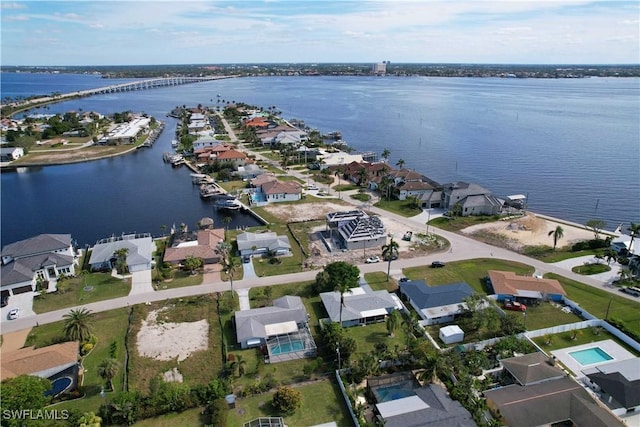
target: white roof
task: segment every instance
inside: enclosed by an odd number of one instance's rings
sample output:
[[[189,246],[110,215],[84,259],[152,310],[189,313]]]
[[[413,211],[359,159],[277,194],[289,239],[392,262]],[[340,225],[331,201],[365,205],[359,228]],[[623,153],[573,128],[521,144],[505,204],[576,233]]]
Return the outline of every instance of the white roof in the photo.
[[[286,334],[298,331],[298,327],[296,321],[287,321],[285,322],[265,325],[265,332],[267,337],[278,335]]]
[[[383,308],[378,308],[380,309],[377,309],[361,311],[360,314],[362,318],[368,317],[379,316],[384,316],[388,314],[387,310]]]
[[[440,330],[440,334],[442,334],[445,336],[450,336],[458,334],[464,334],[464,332],[459,326],[455,325],[450,325],[439,329]]]
[[[542,298],[542,294],[541,293],[537,291],[525,290],[517,289],[515,295],[518,296],[528,298],[534,298],[538,299]]]
[[[378,410],[383,419],[399,415],[417,411],[430,408],[431,407],[419,397],[415,395],[404,398],[376,404]]]
[[[507,199],[512,200],[523,200],[527,198],[525,195],[519,194],[515,194],[517,195],[513,195],[507,196]]]

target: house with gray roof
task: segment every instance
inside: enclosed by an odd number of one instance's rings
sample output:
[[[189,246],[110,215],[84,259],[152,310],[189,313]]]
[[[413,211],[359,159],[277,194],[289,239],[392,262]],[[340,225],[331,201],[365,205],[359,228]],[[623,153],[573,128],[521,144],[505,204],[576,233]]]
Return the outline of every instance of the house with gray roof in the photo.
[[[121,249],[128,249],[126,261],[129,272],[133,272],[147,270],[151,270],[151,263],[153,259],[152,254],[155,249],[155,246],[149,233],[143,234],[132,234],[112,237],[100,240],[96,244],[92,249],[91,256],[89,262],[91,270],[102,270],[106,269],[110,270],[114,267],[116,259],[115,252]]]
[[[476,292],[466,283],[461,282],[438,286],[430,286],[424,281],[418,280],[416,281],[408,281],[400,283],[400,288],[401,294],[405,296],[411,305],[424,321],[426,325],[430,325],[450,322],[454,321],[456,317],[464,312],[468,308],[464,300]]]
[[[12,295],[36,291],[37,282],[47,286],[43,288],[48,292],[56,291],[57,279],[60,275],[75,275],[77,260],[70,234],[42,234],[37,236],[9,244],[2,248],[1,256],[2,260],[2,266],[0,272],[0,278],[3,300]]]
[[[343,295],[344,303],[342,307],[342,326],[347,327],[382,322],[388,314],[397,309],[401,309],[402,305],[398,298],[385,290],[374,291],[367,285],[359,287],[353,288]],[[332,322],[340,322],[341,296],[339,292],[325,292],[320,294],[321,299],[326,310]]]
[[[236,311],[234,317],[237,343],[243,348],[260,347],[267,362],[272,363],[285,360],[292,360],[316,355],[316,346],[310,333],[308,323],[309,316],[300,297],[287,295],[274,300],[272,306]]]
[[[623,422],[611,412],[599,404],[584,387],[568,376],[542,353],[537,355],[526,355],[503,360],[502,364],[514,379],[515,383],[483,392],[489,408],[499,421],[506,425],[529,427],[566,423],[579,426],[602,427],[624,426]]]
[[[371,217],[359,210],[343,212],[334,212],[327,214],[327,223],[333,235],[342,247],[349,250],[371,248],[379,248],[386,243],[387,235],[386,229],[381,219],[376,216]]]
[[[619,415],[640,410],[640,358],[634,358],[600,365],[583,371],[590,383],[590,386],[598,392],[601,398],[613,412]]]
[[[271,252],[278,256],[285,255],[289,255],[291,252],[291,246],[288,237],[285,235],[278,235],[274,232],[256,233],[246,232],[238,235],[237,238],[238,249],[241,256],[250,255],[261,255]]]
[[[495,215],[501,212],[504,202],[492,195],[490,191],[477,184],[461,182],[444,184],[442,193],[443,201],[442,206],[446,209],[452,210],[459,209],[458,214],[462,216],[479,215]]]

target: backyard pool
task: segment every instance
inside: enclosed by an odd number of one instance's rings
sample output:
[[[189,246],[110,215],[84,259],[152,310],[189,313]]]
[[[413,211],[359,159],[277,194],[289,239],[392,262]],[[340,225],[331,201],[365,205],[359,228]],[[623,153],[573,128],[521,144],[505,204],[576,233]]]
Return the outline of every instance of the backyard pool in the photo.
[[[585,349],[568,353],[571,357],[575,359],[580,365],[584,366],[599,363],[605,362],[613,359],[614,358],[599,347],[592,347]]]
[[[296,341],[286,342],[274,345],[270,347],[270,351],[271,355],[277,355],[289,353],[304,350],[305,346],[304,341],[300,340]]]
[[[391,401],[408,397],[415,395],[413,381],[409,380],[394,384],[389,386],[381,387],[374,389],[374,394],[378,403]]]

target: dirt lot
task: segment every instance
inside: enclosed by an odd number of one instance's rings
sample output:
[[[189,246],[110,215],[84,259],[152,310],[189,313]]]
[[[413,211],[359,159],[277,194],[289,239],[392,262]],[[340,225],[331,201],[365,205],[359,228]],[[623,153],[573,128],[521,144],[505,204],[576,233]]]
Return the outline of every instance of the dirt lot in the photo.
[[[477,233],[486,233],[498,235],[514,250],[518,250],[525,246],[553,246],[553,237],[549,236],[549,232],[554,231],[559,224],[563,229],[564,236],[558,242],[558,247],[570,245],[579,241],[593,239],[593,232],[592,231],[565,224],[561,224],[538,217],[530,213],[523,217],[483,224],[474,225],[460,231],[463,233],[472,236]]]

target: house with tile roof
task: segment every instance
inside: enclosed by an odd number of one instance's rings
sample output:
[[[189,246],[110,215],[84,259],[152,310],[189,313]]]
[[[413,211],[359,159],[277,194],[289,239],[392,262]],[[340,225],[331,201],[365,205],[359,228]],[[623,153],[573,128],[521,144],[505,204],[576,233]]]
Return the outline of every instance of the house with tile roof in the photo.
[[[61,275],[75,275],[77,266],[77,259],[70,234],[42,234],[37,236],[9,244],[1,249],[2,265],[0,272],[0,280],[3,300],[12,295],[36,291],[36,284],[39,282],[47,285],[46,292],[55,292],[57,283],[57,278]]]
[[[343,295],[344,304],[342,307],[342,322],[341,326],[348,327],[382,322],[393,310],[402,309],[402,305],[396,296],[384,290],[374,291],[366,284],[360,287],[352,288]],[[340,322],[341,300],[341,296],[339,292],[325,292],[320,294],[321,299],[326,310],[332,322]]]
[[[425,322],[426,325],[429,325],[452,322],[467,310],[465,299],[476,293],[467,283],[461,282],[438,286],[429,286],[425,281],[419,280],[414,281],[400,282],[400,293],[405,296],[411,305]],[[487,308],[487,305],[482,305],[482,309]]]
[[[301,185],[293,181],[281,181],[278,180],[274,181],[265,182],[261,187],[267,202],[283,202],[300,200],[302,196],[302,189]]]
[[[557,301],[562,301],[566,294],[561,284],[555,279],[549,279],[527,276],[516,275],[514,272],[489,270],[488,273],[488,283],[496,297],[497,301],[510,300],[514,300],[526,303],[529,301],[548,300]]]
[[[291,254],[291,245],[287,236],[285,235],[278,235],[274,232],[259,233],[245,232],[237,235],[237,245],[241,256],[266,254],[270,252],[279,256]]]
[[[163,262],[175,265],[182,264],[187,257],[192,256],[203,260],[204,264],[216,264],[220,262],[221,257],[218,250],[218,245],[224,241],[225,235],[224,228],[199,230],[195,233],[190,232],[180,233],[176,233],[172,236],[171,245],[167,247],[163,258]]]
[[[230,149],[219,153],[216,158],[216,161],[220,162],[223,165],[233,165],[234,169],[240,166],[244,166],[247,162],[247,157],[245,153],[232,149]]]

